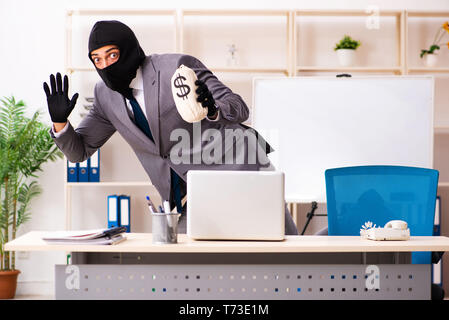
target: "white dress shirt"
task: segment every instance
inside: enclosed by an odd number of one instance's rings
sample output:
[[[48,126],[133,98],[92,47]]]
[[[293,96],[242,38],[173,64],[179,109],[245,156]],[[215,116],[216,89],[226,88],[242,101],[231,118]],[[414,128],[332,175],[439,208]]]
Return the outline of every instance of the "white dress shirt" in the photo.
[[[136,77],[132,80],[129,86],[132,89],[134,97],[137,101],[143,112],[146,118],[148,119],[148,117],[146,113],[146,108],[144,98],[143,82],[142,73],[141,67],[139,67],[136,73]],[[128,112],[131,117],[134,118],[132,107],[128,99],[125,99],[127,108],[128,108]]]

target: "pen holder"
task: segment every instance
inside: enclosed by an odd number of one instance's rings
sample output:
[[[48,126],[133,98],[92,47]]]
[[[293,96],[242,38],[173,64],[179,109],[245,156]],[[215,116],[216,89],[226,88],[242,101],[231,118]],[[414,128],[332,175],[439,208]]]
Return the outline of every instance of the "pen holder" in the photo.
[[[180,215],[179,213],[152,213],[152,242],[155,244],[162,244],[177,243],[177,235],[178,219]]]

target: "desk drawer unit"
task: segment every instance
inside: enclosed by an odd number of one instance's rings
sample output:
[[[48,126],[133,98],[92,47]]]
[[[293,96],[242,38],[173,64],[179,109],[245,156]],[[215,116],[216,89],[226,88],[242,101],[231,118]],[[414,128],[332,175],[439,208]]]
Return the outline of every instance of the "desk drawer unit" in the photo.
[[[55,265],[55,289],[56,299],[150,299],[191,300],[234,299],[253,300],[272,299],[292,300],[311,299],[315,300],[364,299],[430,299],[430,274],[431,270],[429,265],[402,264],[357,265],[337,264],[314,265],[300,264],[173,264],[166,265],[158,264],[125,264],[121,265],[99,264],[74,264],[70,265]]]

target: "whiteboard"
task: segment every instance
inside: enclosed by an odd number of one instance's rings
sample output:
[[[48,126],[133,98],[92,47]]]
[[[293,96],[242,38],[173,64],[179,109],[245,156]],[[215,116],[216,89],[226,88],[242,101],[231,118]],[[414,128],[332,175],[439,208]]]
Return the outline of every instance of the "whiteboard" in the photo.
[[[433,108],[434,80],[432,76],[373,76],[344,78],[311,76],[287,78],[255,78],[253,82],[253,102],[252,125],[276,150],[268,156],[275,167],[285,173],[285,193],[287,201],[298,202],[320,201],[325,203],[325,170],[329,168],[363,165],[400,165],[433,168]]]

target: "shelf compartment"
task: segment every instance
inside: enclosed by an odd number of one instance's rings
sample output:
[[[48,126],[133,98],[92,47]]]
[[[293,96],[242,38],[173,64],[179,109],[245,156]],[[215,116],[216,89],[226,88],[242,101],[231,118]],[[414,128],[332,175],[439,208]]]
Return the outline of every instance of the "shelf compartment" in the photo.
[[[405,19],[405,11],[401,10],[382,10],[378,9],[377,11],[359,10],[297,10],[293,11],[294,18],[293,37],[293,64],[297,64],[293,69],[297,72],[307,71],[318,72],[351,71],[356,72],[385,73],[404,74],[406,68],[405,53],[403,49],[405,44],[406,34],[403,26]],[[330,49],[338,39],[337,34],[342,34],[346,31],[340,28],[333,28],[331,34],[326,28],[310,22],[316,18],[324,19],[328,17],[334,19],[338,26],[343,23],[347,26],[350,22],[354,25],[366,24],[367,17],[377,17],[383,21],[383,32],[392,34],[394,39],[383,44],[384,46],[391,47],[392,57],[391,61],[387,61],[387,66],[380,67],[375,65],[375,61],[370,61],[380,54],[385,54],[381,51],[372,53],[371,51],[365,52],[367,47],[362,47],[360,54],[366,60],[361,63],[362,66],[354,66],[349,68],[345,68],[338,66],[325,66],[325,61],[318,61],[301,48],[306,47],[315,52],[318,51],[329,50],[327,60],[337,58],[330,54]],[[321,38],[318,43],[315,38],[324,31],[327,37]],[[315,47],[310,49],[310,42]],[[313,38],[307,34],[314,34]],[[362,67],[366,65],[371,67]],[[334,39],[332,43],[330,39]],[[356,34],[355,37],[360,36]]]
[[[287,10],[187,10],[180,11],[181,45],[181,52],[194,56],[203,61],[205,56],[212,57],[205,65],[213,72],[248,73],[279,73],[288,75],[292,74],[290,62],[291,42],[291,11]],[[231,61],[229,50],[229,45],[235,45],[237,49],[237,61]],[[273,47],[279,47],[279,51],[267,53],[266,46]],[[276,65],[267,67],[266,61],[280,61]],[[251,56],[248,52],[259,52],[259,54]],[[272,27],[266,30],[267,25]],[[202,47],[202,51],[197,50]]]

